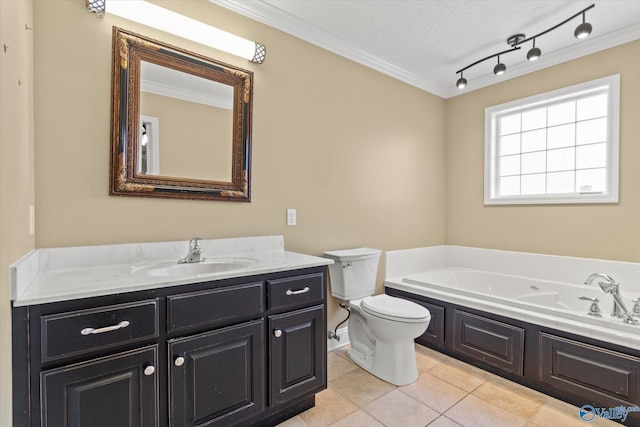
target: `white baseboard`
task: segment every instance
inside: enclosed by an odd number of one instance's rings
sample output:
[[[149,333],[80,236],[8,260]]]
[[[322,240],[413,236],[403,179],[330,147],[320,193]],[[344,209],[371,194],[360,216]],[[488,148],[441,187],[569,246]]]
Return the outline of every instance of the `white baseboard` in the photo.
[[[348,329],[349,328],[345,327],[337,330],[337,334],[340,339],[339,340],[333,339],[327,339],[327,351],[332,351],[347,345],[349,345]]]

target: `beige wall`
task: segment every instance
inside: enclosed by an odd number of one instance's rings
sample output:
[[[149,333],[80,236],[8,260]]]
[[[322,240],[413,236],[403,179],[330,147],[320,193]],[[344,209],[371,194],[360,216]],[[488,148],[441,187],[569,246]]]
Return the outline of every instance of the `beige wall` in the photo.
[[[140,102],[140,110],[142,115],[159,118],[159,175],[181,177],[230,182],[232,178],[232,130],[233,110],[215,107],[151,93],[142,92]]]
[[[637,73],[640,68],[640,40],[621,46],[447,100],[446,105],[447,158],[446,171],[447,204],[446,239],[448,244],[552,254],[640,262],[640,169],[637,162],[640,157],[640,80]],[[486,107],[553,90],[617,73],[621,74],[620,161],[620,203],[614,204],[521,206],[483,206],[484,111]]]
[[[0,50],[0,273],[0,355],[0,426],[11,426],[11,351],[11,331],[9,265],[34,248],[34,238],[30,234],[29,208],[34,202],[33,110],[32,106],[33,90],[33,31],[24,29],[26,24],[33,29],[33,8],[30,2],[0,1],[0,42],[8,48]]]
[[[268,46],[266,63],[258,65],[108,15],[101,20],[85,10],[83,1],[35,1],[35,75],[37,247],[49,247],[147,241],[187,240],[196,235],[206,238],[283,234],[287,250],[319,255],[324,251],[365,245],[386,250],[444,244],[444,100],[204,1],[196,2],[164,1],[162,5]],[[112,24],[255,71],[251,203],[187,201],[108,196],[110,118],[111,30]],[[286,227],[286,208],[297,208],[298,226]],[[332,300],[329,309],[329,326],[336,324],[342,317]]]

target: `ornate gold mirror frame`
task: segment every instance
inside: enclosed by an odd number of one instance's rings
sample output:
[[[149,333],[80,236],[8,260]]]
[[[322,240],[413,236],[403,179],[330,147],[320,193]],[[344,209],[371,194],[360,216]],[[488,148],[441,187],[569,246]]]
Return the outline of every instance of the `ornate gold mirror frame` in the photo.
[[[251,130],[252,114],[253,73],[227,64],[114,27],[113,36],[112,102],[111,117],[112,130],[111,143],[110,195],[211,200],[250,201]],[[231,165],[225,165],[229,171],[230,179],[164,175],[162,167],[152,173],[145,172],[141,167],[143,160],[140,155],[143,142],[141,116],[141,69],[144,62],[231,87],[233,95],[231,123],[225,124],[230,130],[227,151],[231,153],[230,158]],[[172,144],[172,154],[164,157],[179,157],[183,160],[204,163],[205,170],[214,161],[207,156],[180,147],[187,146],[185,138],[181,136],[174,140],[160,144]]]

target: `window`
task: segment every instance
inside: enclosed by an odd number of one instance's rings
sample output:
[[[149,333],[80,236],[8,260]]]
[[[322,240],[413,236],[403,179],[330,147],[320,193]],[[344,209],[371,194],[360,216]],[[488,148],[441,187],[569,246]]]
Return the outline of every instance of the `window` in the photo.
[[[618,203],[618,140],[619,118],[619,74],[550,92],[487,108],[485,114],[485,204]]]

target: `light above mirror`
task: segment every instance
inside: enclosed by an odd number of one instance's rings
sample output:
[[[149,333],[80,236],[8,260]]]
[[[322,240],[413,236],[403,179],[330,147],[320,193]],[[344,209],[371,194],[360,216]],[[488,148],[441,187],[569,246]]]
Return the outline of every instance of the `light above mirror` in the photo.
[[[87,8],[101,17],[106,13],[112,14],[210,47],[244,58],[255,63],[263,63],[266,56],[266,47],[259,43],[245,39],[201,22],[161,7],[143,0],[86,0]]]

